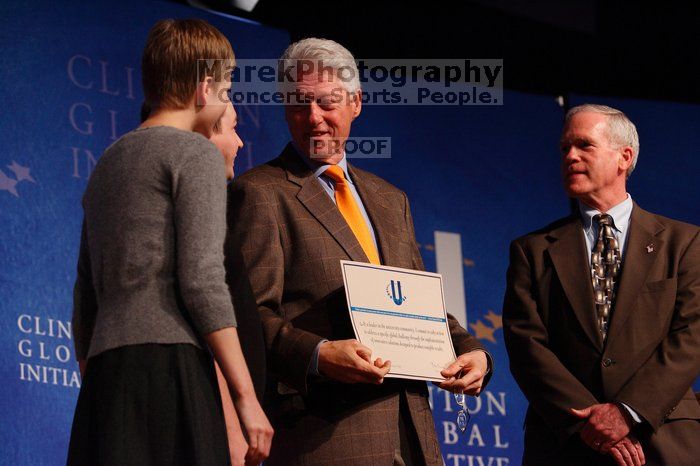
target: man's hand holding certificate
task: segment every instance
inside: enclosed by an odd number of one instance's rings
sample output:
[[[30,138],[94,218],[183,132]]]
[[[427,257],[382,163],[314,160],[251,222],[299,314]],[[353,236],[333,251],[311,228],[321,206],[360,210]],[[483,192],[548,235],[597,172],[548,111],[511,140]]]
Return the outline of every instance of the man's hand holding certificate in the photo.
[[[319,373],[334,380],[346,383],[369,383],[380,384],[391,368],[391,363],[377,358],[373,360],[371,349],[356,340],[325,341],[319,348]]]
[[[328,344],[345,345],[352,350],[348,358],[337,357],[355,368],[344,375],[348,382],[380,383],[384,376],[439,382],[441,388],[471,394],[478,394],[487,368],[487,360],[484,351],[475,351],[456,357],[451,338],[445,309],[441,275],[432,273],[346,261],[341,261],[350,316],[357,339],[325,343],[321,348],[321,352]],[[321,373],[328,372],[327,358],[322,358],[326,367],[319,366]],[[340,369],[341,364],[337,364],[335,369]]]
[[[440,373],[447,379],[437,385],[442,389],[456,393],[462,393],[475,396],[480,393],[484,380],[484,376],[488,370],[488,361],[485,351],[476,350],[461,355],[447,368]]]

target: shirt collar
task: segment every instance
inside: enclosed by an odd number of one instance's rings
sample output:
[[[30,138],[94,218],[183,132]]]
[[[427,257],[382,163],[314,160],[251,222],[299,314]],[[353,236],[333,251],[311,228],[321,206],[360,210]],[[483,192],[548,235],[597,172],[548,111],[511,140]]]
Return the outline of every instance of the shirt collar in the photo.
[[[314,161],[308,157],[304,156],[295,143],[292,144],[298,155],[311,170],[317,178],[320,178],[324,173],[332,164],[328,164]],[[345,178],[350,184],[354,184],[351,179],[348,170],[347,159],[344,151],[342,159],[336,164],[343,170]]]
[[[631,197],[628,193],[626,199],[605,212],[613,218],[614,227],[618,232],[622,232],[622,230],[629,222],[633,208],[633,202]],[[594,216],[602,213],[594,208],[587,205],[579,200],[579,209],[582,217],[584,230],[588,230],[592,228],[593,220]]]

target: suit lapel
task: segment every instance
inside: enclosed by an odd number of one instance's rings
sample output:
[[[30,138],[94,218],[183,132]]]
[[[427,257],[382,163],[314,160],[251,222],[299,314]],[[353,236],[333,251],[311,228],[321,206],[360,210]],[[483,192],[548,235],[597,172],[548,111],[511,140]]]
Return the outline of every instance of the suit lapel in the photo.
[[[292,145],[288,143],[280,158],[287,175],[287,179],[300,187],[296,197],[305,207],[339,244],[353,261],[368,262],[367,258],[355,236],[335,204],[329,197],[313,173],[296,152]]]
[[[373,227],[383,265],[395,265],[400,263],[395,254],[395,248],[392,247],[392,242],[391,238],[397,238],[399,226],[390,220],[396,215],[394,211],[398,206],[391,206],[379,191],[380,187],[369,178],[362,175],[362,173],[352,165],[348,164],[348,170],[358,192]]]
[[[597,327],[596,316],[592,283],[590,277],[590,259],[587,254],[581,219],[577,217],[572,217],[571,221],[549,233],[549,237],[555,240],[547,250],[553,262],[557,275],[567,297],[584,331],[596,348],[602,351],[603,345],[602,337]]]
[[[663,228],[652,215],[640,208],[635,203],[632,211],[627,242],[625,249],[620,282],[613,309],[608,337],[608,342],[619,333],[634,310],[637,297],[645,283],[649,272],[653,265],[664,243],[656,237]]]

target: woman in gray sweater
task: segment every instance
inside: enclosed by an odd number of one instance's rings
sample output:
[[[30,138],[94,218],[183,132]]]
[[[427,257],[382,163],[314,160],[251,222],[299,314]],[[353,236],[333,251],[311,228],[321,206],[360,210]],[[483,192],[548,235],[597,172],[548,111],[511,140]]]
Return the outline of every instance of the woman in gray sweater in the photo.
[[[147,464],[220,465],[230,462],[216,376],[210,349],[220,366],[249,443],[246,461],[259,464],[268,454],[273,431],[258,402],[239,345],[233,308],[225,280],[223,249],[226,224],[226,170],[221,155],[207,138],[228,105],[220,101],[231,81],[215,79],[200,69],[193,80],[192,65],[197,57],[234,57],[227,39],[217,30],[201,20],[162,20],[150,31],[142,62],[144,93],[154,112],[139,128],[123,136],[105,151],[92,174],[83,199],[84,218],[74,297],[73,331],[76,351],[84,376],[73,425],[68,464],[113,465]]]

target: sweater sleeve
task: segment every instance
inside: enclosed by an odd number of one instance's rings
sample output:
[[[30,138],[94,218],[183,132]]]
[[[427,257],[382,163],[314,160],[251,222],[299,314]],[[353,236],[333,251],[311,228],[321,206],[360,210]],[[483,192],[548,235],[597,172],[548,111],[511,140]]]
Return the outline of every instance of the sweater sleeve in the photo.
[[[226,229],[226,186],[224,161],[216,149],[198,145],[196,150],[186,158],[174,173],[173,192],[175,230],[176,237],[177,279],[180,294],[193,324],[198,333],[204,335],[223,328],[237,326],[231,298],[225,278],[223,247]]]
[[[95,290],[93,285],[86,223],[83,219],[76,281],[74,286],[73,299],[72,329],[76,355],[77,359],[82,360],[87,359],[87,357],[94,327],[97,310],[97,303]]]

